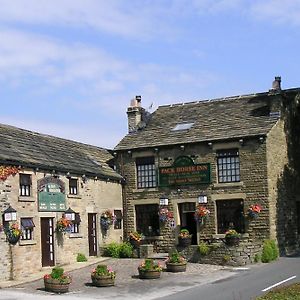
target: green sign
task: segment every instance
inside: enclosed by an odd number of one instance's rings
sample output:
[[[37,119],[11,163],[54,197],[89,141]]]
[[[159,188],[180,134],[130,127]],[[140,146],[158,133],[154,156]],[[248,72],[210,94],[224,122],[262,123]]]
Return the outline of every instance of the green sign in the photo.
[[[60,179],[53,177],[46,177],[38,181],[38,195],[39,211],[65,211],[66,209],[64,189],[64,184]]]
[[[194,164],[193,160],[186,156],[181,156],[176,159],[172,167],[163,167],[159,168],[159,186],[164,187],[178,185],[187,185],[206,184],[210,183],[210,163],[198,164]]]

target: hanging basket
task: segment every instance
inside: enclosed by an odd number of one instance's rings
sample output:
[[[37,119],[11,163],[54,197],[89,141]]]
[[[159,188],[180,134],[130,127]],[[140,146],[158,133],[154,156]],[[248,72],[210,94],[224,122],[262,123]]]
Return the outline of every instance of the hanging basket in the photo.
[[[193,238],[189,237],[178,237],[179,246],[183,247],[187,247],[191,245],[191,239]]]
[[[239,245],[240,238],[235,236],[225,236],[225,244],[229,246],[235,246]]]
[[[20,239],[20,235],[15,236],[13,235],[7,235],[7,240],[10,244],[15,245],[19,240]]]

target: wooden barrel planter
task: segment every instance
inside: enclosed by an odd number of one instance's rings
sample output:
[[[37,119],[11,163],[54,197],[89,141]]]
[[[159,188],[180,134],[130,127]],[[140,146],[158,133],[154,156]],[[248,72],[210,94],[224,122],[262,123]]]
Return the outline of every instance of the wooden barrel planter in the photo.
[[[139,268],[138,272],[139,270],[139,278],[142,279],[155,279],[160,278],[161,274],[161,271],[151,270],[140,270]]]
[[[184,238],[180,237],[178,237],[178,240],[179,246],[183,247],[187,247],[191,245],[191,237]]]
[[[91,276],[92,282],[94,286],[99,287],[103,287],[114,286],[115,284],[115,278],[113,278],[110,276],[106,276],[102,275],[104,276]]]
[[[65,293],[69,291],[69,287],[70,283],[62,283],[57,280],[51,279],[44,279],[44,282],[45,290],[50,292],[59,293]]]
[[[188,264],[184,263],[168,263],[167,261],[166,266],[166,268],[168,272],[185,272],[186,270],[186,265]]]
[[[239,245],[240,238],[235,236],[226,236],[225,239],[225,244],[229,246],[235,246]]]

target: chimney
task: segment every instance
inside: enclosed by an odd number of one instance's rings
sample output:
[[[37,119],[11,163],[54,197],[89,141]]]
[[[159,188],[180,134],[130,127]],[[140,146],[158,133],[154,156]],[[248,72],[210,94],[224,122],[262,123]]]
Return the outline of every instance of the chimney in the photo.
[[[131,100],[130,105],[127,110],[128,120],[128,133],[131,133],[137,131],[138,127],[138,126],[142,121],[142,116],[145,110],[141,106],[141,96],[135,96],[135,98]]]
[[[271,90],[274,91],[281,91],[281,78],[280,76],[276,76],[274,81],[273,81]]]

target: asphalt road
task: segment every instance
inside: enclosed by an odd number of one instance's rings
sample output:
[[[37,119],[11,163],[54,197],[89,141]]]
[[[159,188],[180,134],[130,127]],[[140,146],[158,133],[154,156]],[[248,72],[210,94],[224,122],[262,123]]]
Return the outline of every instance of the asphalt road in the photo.
[[[256,265],[250,266],[250,270],[241,270],[232,276],[205,285],[201,285],[175,294],[175,295],[159,298],[159,300],[183,300],[181,299],[197,300],[201,299],[206,300],[248,300],[253,299],[257,296],[265,294],[267,291],[271,290],[271,287],[281,282],[283,282],[280,286],[296,282],[300,282],[300,257],[284,257],[273,263]]]

